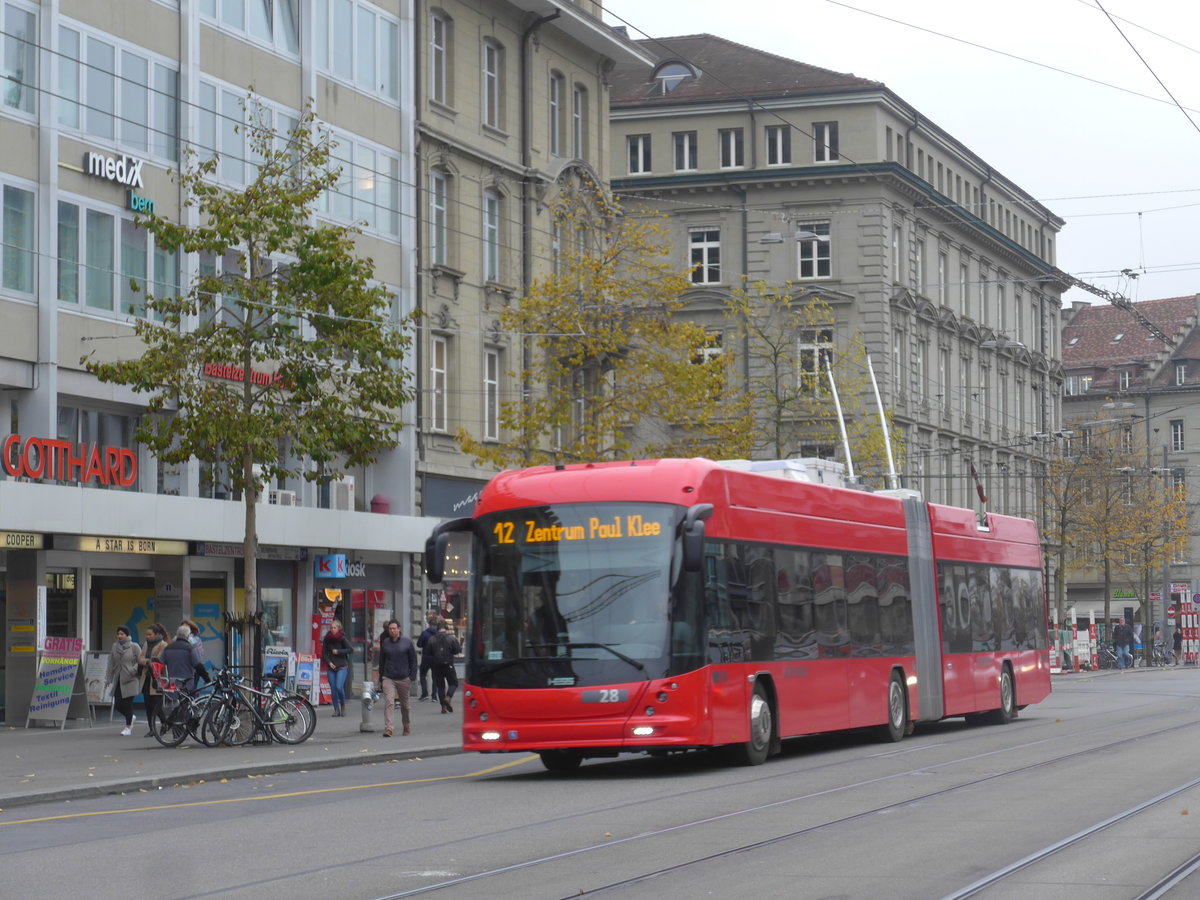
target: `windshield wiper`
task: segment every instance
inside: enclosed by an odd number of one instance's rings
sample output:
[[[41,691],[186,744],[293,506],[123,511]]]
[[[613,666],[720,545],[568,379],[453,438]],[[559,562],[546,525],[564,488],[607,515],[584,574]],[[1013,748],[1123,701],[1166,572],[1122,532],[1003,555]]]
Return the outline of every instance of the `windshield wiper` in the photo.
[[[645,665],[641,662],[620,652],[610,645],[601,643],[589,643],[570,643],[559,645],[565,647],[569,650],[574,649],[582,649],[595,648],[605,650],[640,671],[645,671]]]

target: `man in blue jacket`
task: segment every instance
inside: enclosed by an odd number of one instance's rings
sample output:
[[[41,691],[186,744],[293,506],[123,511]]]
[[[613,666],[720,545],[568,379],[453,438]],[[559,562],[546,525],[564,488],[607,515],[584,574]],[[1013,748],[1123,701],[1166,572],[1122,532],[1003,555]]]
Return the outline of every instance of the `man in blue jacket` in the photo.
[[[379,665],[377,672],[384,698],[384,737],[392,737],[395,700],[399,699],[402,717],[403,735],[410,735],[410,687],[418,672],[416,652],[411,640],[401,634],[401,624],[394,618],[386,623],[385,632],[380,639]]]
[[[430,637],[437,634],[439,617],[431,612],[426,618],[427,626],[417,639],[416,644],[422,651],[419,672],[419,680],[420,692],[419,701],[425,701],[429,699],[429,681],[428,676],[433,663],[429,653],[425,649]]]

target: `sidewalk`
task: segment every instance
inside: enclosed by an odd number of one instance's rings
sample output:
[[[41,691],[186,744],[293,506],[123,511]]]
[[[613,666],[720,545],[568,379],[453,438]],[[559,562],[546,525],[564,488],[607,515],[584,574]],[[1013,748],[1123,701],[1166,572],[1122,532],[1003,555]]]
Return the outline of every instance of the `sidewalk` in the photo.
[[[384,739],[382,701],[376,703],[371,716],[375,732],[361,733],[361,702],[353,698],[348,704],[346,717],[333,718],[331,705],[317,708],[317,727],[311,739],[295,747],[277,743],[210,748],[189,740],[177,748],[163,748],[154,738],[146,736],[145,718],[139,706],[131,737],[120,736],[123,720],[109,721],[109,707],[96,707],[97,720],[90,728],[86,720],[71,720],[63,731],[37,722],[27,729],[19,726],[0,726],[0,811],[36,803],[101,796],[107,794],[251,775],[334,767],[453,753],[461,750],[461,694],[454,696],[454,714],[442,714],[437,703],[412,701],[412,736],[399,736],[400,713],[395,711],[396,735]]]

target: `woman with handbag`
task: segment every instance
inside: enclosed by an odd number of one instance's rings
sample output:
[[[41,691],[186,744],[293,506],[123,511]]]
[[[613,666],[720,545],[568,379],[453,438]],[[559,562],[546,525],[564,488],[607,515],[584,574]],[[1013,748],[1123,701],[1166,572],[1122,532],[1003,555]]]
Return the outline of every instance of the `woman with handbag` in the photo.
[[[346,700],[345,687],[349,671],[349,667],[353,651],[353,646],[344,634],[341,620],[334,619],[322,640],[322,659],[326,667],[332,702],[334,707],[333,716],[345,716],[345,704]]]
[[[145,644],[139,657],[139,667],[142,674],[142,691],[147,719],[148,730],[144,736],[153,737],[153,723],[162,701],[162,696],[150,662],[159,658],[167,645],[165,628],[159,623],[147,626]]]
[[[133,701],[139,691],[138,662],[141,652],[139,645],[132,641],[129,628],[122,625],[116,628],[117,638],[111,649],[105,677],[106,685],[113,684],[113,699],[116,710],[124,716],[125,726],[121,732],[121,736],[129,736],[132,732],[132,725],[134,720]]]

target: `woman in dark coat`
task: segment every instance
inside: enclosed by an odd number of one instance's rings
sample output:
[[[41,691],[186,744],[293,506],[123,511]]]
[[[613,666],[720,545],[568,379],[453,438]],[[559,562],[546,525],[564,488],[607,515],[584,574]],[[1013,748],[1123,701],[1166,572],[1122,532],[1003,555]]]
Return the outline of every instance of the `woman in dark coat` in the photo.
[[[344,634],[342,621],[335,619],[322,640],[322,660],[326,667],[334,711],[333,716],[344,716],[346,698],[345,687],[349,671],[349,666],[353,651],[353,646]]]

